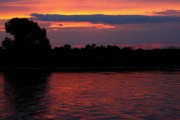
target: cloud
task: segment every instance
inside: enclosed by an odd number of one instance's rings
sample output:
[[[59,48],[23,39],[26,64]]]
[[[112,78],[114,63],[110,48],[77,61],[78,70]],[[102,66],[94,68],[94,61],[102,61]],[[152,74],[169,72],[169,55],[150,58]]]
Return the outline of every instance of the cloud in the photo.
[[[14,2],[12,3],[16,2],[20,2],[22,0],[0,0],[0,3],[7,3]]]
[[[166,11],[162,11],[158,12],[154,11],[153,14],[167,16],[175,16],[180,17],[180,10],[164,10]]]
[[[33,0],[28,1],[16,0],[0,0],[0,3],[18,3],[16,4],[23,3],[39,3],[37,1]]]
[[[0,3],[5,2],[10,2],[14,0],[0,0]]]
[[[91,15],[68,15],[50,14],[42,14],[34,13],[29,15],[33,16],[32,17],[32,19],[34,19],[42,21],[46,21],[63,22],[87,22],[96,23],[113,24],[135,24],[150,23],[154,23],[171,22],[180,22],[180,17],[166,16],[154,16],[136,15],[105,15],[101,14]]]
[[[90,28],[105,29],[111,29],[116,27],[114,26],[103,24],[95,24],[87,22],[77,22],[79,23],[75,22],[59,22],[61,23],[55,22],[50,22],[50,26],[49,27],[56,30],[56,29],[61,28],[62,29],[63,28],[67,28],[65,29],[70,28]]]
[[[25,7],[35,5],[42,3],[42,1],[31,0],[27,1],[19,0],[0,0],[0,7],[6,7],[12,6],[21,7]],[[0,8],[0,10],[4,10],[1,8]]]

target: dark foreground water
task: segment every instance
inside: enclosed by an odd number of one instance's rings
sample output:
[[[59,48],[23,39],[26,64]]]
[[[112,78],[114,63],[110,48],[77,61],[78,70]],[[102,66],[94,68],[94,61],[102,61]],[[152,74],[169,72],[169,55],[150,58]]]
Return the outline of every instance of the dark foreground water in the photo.
[[[152,71],[140,72],[91,72],[81,73],[43,72],[24,72],[10,72],[0,73],[0,120],[119,120],[123,119],[132,120],[180,120],[180,72],[168,72],[166,71],[162,72],[158,71],[150,72]]]

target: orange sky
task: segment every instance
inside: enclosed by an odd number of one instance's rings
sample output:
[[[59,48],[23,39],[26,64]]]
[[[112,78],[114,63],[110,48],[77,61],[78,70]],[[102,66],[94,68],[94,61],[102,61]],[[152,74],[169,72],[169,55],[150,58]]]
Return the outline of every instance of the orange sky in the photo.
[[[157,11],[162,11],[170,9],[176,10],[180,9],[179,7],[180,5],[180,1],[176,0],[161,0],[157,1],[153,0],[149,1],[145,0],[105,0],[85,0],[81,1],[77,0],[45,0],[30,0],[26,1],[16,0],[9,0],[2,2],[0,0],[0,19],[8,19],[14,17],[27,17],[32,13],[53,14],[105,14],[145,14],[152,15],[152,13],[150,12]]]

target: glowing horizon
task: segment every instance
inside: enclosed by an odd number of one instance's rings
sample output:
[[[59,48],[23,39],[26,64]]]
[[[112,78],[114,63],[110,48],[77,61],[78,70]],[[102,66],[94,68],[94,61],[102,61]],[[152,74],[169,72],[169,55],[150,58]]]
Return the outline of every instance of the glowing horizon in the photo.
[[[15,17],[30,17],[29,14],[35,13],[48,14],[52,14],[73,15],[86,15],[95,14],[116,15],[137,15],[135,14],[142,15],[153,15],[152,11],[153,12],[156,11],[156,12],[168,10],[174,9],[172,10],[179,10],[180,3],[176,0],[172,0],[156,1],[155,0],[149,1],[137,0],[133,1],[127,0],[126,1],[122,0],[111,0],[113,1],[104,0],[103,2],[100,0],[87,0],[83,1],[71,0],[66,1],[62,0],[57,0],[53,1],[47,0],[46,1],[42,0],[34,1],[36,0],[23,1],[17,0],[11,1],[13,0],[7,0],[7,3],[6,1],[0,2],[1,11],[0,14],[0,19],[9,19]]]

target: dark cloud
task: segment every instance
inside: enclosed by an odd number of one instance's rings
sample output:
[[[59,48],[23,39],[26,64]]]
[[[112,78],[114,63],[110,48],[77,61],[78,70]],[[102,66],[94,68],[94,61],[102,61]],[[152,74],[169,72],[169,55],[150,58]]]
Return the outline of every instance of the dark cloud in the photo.
[[[180,22],[180,17],[166,16],[154,16],[136,15],[104,15],[100,14],[94,15],[67,15],[49,14],[41,14],[33,13],[32,15],[31,13],[32,19],[35,19],[43,21],[53,21],[62,22],[66,21],[71,22],[87,22],[96,23],[113,24],[134,24],[149,23],[153,23],[170,22]]]
[[[22,0],[0,0],[0,3],[4,3],[13,2],[17,2]]]
[[[167,16],[179,16],[180,18],[180,10],[165,10],[167,11],[162,11],[158,12],[154,11],[153,14]]]
[[[6,5],[11,6],[13,6],[12,3],[17,5],[17,7],[21,5],[27,5],[34,4],[38,4],[42,2],[40,1],[36,1],[32,0],[30,1],[16,0],[0,0],[0,6],[8,6]]]

